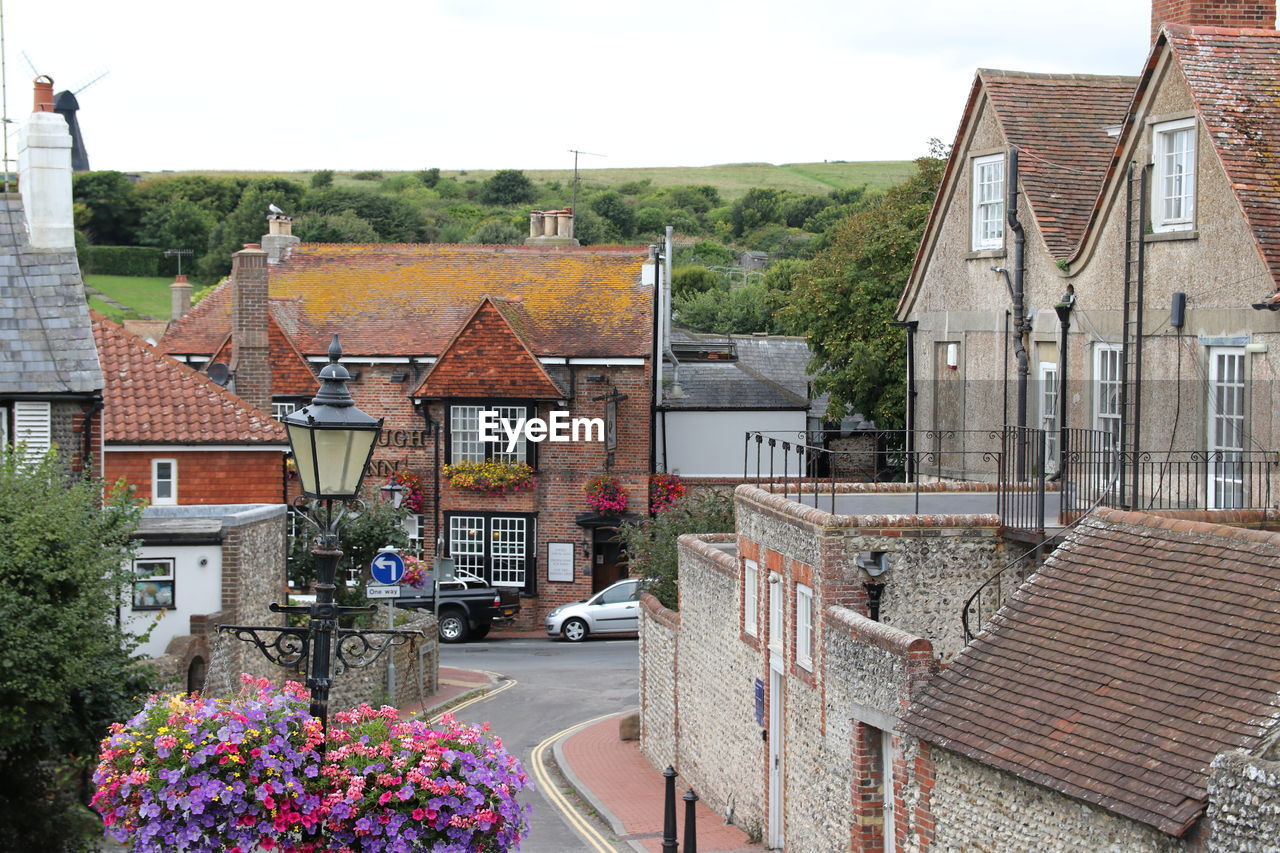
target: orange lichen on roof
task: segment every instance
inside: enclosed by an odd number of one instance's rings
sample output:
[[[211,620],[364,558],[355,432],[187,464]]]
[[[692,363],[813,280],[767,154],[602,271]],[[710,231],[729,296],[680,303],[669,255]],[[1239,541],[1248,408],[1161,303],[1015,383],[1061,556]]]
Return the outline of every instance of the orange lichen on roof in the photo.
[[[255,443],[282,445],[288,443],[281,424],[212,382],[207,376],[160,353],[135,336],[95,313],[93,317],[93,329],[104,377],[103,438],[108,443],[135,444],[232,444]]]
[[[484,398],[545,400],[562,398],[565,394],[550,377],[520,334],[509,322],[508,315],[518,321],[527,316],[520,306],[486,297],[479,303],[434,364],[413,396],[433,398]]]

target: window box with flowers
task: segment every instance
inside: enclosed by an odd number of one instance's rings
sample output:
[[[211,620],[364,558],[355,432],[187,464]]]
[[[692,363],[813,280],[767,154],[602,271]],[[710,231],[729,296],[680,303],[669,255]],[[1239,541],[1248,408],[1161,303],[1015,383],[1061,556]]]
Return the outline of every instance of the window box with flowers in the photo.
[[[620,516],[627,510],[627,495],[620,482],[617,478],[611,475],[601,474],[590,479],[584,486],[588,505],[596,512],[604,516]]]
[[[490,460],[481,462],[465,461],[443,466],[442,476],[453,486],[459,488],[501,494],[535,488],[536,482],[533,470],[527,463]]]

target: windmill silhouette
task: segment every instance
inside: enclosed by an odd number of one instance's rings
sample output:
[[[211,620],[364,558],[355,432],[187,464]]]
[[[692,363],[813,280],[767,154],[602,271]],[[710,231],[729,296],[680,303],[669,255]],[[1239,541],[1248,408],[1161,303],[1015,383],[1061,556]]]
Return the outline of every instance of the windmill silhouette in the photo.
[[[78,122],[77,114],[79,106],[76,96],[108,75],[110,71],[103,71],[87,83],[74,90],[63,90],[55,95],[54,111],[66,120],[72,140],[72,169],[77,172],[88,171],[90,167],[87,152]],[[23,56],[34,73],[38,74],[34,64],[24,51]]]

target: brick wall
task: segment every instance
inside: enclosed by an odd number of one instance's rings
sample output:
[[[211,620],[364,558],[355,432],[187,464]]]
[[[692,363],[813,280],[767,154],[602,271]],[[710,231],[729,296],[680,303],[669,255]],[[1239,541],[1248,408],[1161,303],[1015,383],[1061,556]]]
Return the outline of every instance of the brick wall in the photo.
[[[262,520],[224,528],[222,582],[223,621],[227,624],[284,626],[284,617],[269,610],[270,602],[287,602],[287,587],[285,569],[285,508],[281,506],[278,513]],[[250,643],[222,637],[220,641],[228,654],[224,663],[232,680],[232,692],[239,686],[236,680],[241,672],[278,681],[283,681],[284,671],[270,662]]]
[[[1273,29],[1276,22],[1276,0],[1152,0],[1152,42],[1157,35],[1162,23],[1190,25]]]
[[[147,501],[151,497],[152,459],[176,459],[177,469],[177,500],[179,505],[206,505],[248,503],[283,503],[283,455],[280,449],[255,451],[182,451],[175,448],[175,452],[127,451],[114,451],[108,446],[105,465],[105,478],[110,484],[121,478],[136,488],[136,494]]]
[[[256,246],[242,250],[233,254],[232,287],[232,359],[230,367],[234,377],[234,392],[245,402],[269,414],[271,410],[271,378],[269,360],[268,321],[268,281],[266,265],[267,253]]]
[[[100,475],[101,431],[101,413],[89,414],[93,407],[91,402],[73,401],[52,403],[50,412],[51,422],[51,441],[59,448],[63,463],[70,474],[83,477],[96,477]],[[86,457],[85,436],[86,427],[90,433],[90,446]]]

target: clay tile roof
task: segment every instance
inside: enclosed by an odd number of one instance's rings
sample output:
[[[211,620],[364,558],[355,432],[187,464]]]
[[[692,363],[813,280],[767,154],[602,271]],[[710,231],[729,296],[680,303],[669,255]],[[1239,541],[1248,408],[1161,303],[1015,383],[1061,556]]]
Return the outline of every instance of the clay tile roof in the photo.
[[[412,396],[435,398],[488,398],[559,399],[566,394],[551,378],[532,352],[520,329],[528,324],[528,316],[521,304],[485,297],[478,304],[430,369]]]
[[[1217,753],[1237,748],[1253,751],[1280,722],[1280,535],[1106,509],[1090,515],[997,614],[990,627],[924,688],[903,721],[908,734],[1179,837],[1198,819],[1205,805],[1208,764]]]
[[[1221,160],[1272,277],[1280,287],[1280,32],[1269,30],[1166,26],[1164,35],[1183,70],[1202,123]]]
[[[520,297],[527,315],[522,333],[536,356],[585,357],[645,357],[651,352],[653,286],[642,282],[642,268],[648,256],[645,247],[534,247],[477,245],[299,244],[285,263],[269,266],[272,315],[303,354],[325,353],[334,330],[341,331],[344,353],[353,356],[400,355],[439,355],[482,297]],[[168,353],[203,354],[215,351],[230,327],[230,286],[226,283],[208,295],[167,333],[159,348]]]
[[[96,314],[93,318],[93,331],[104,376],[103,438],[109,444],[232,444],[259,443],[275,445],[288,444],[281,424],[210,381],[208,377],[162,354],[117,325]]]
[[[1119,138],[1108,135],[1106,128],[1123,123],[1139,79],[1135,77],[1058,74],[1038,74],[982,69],[977,73],[1007,140],[1020,148],[1019,167],[1021,183],[1049,252],[1056,257],[1067,257],[1082,239],[1096,199],[1104,180]]]
[[[313,396],[318,389],[319,381],[304,356],[299,352],[289,336],[282,330],[273,311],[268,318],[268,330],[269,362],[271,370],[271,395],[276,396]],[[209,361],[230,364],[233,353],[231,337],[229,333]]]

